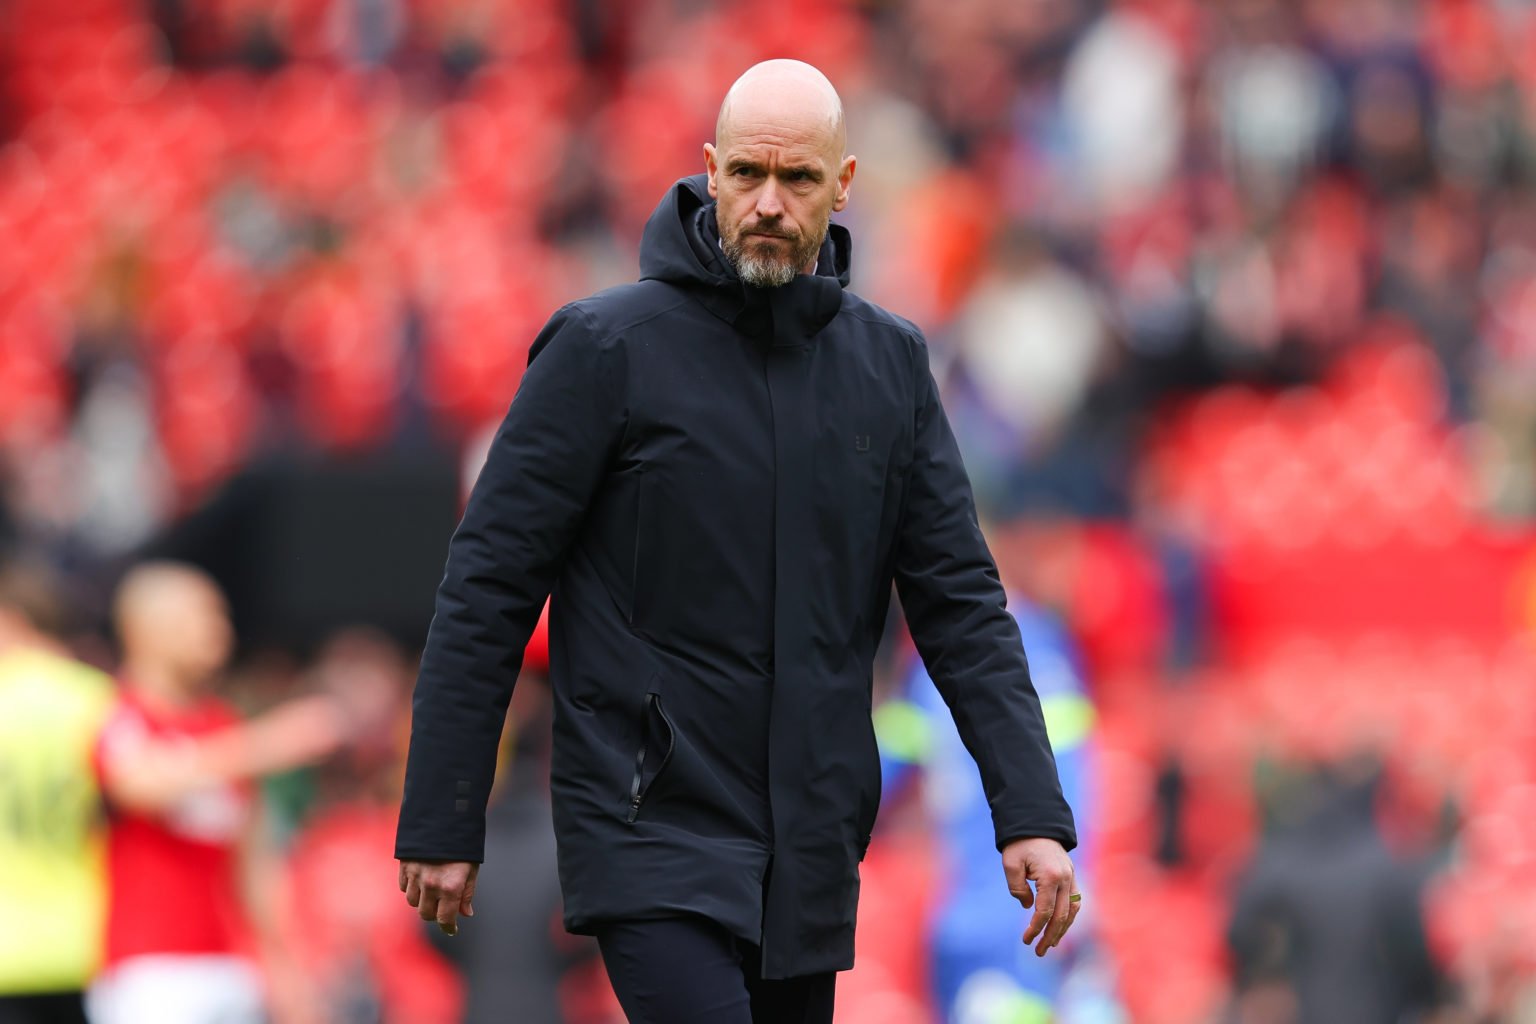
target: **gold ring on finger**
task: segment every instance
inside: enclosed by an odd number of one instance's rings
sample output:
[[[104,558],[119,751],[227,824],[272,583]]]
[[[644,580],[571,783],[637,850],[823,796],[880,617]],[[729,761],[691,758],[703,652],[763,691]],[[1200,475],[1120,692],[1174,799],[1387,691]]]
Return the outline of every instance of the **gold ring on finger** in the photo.
[[[1069,898],[1069,902],[1076,905],[1082,901],[1082,894],[1079,892],[1073,892]]]

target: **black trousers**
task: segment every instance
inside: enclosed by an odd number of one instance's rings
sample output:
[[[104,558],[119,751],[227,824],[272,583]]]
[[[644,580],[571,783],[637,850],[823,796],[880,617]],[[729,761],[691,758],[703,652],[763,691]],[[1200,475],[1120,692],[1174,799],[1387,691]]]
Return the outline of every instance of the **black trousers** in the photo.
[[[759,976],[760,952],[756,946],[743,942],[710,920],[695,915],[657,920],[612,923],[601,928],[597,936],[607,973],[630,1024],[832,1024],[836,972],[779,980],[764,980]]]
[[[0,995],[0,1024],[86,1024],[82,993],[78,992],[68,992],[37,995]]]

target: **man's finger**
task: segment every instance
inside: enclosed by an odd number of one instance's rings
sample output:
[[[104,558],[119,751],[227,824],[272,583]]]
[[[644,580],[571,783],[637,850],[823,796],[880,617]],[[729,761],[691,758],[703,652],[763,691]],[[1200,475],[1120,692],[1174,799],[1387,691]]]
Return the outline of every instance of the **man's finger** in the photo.
[[[1053,914],[1037,951],[1037,955],[1043,956],[1046,951],[1056,946],[1064,935],[1071,918],[1072,906],[1069,894],[1072,890],[1071,883],[1058,887],[1058,896]]]
[[[1047,937],[1041,942],[1049,942],[1047,950],[1056,948],[1071,928],[1081,908],[1081,903],[1068,903],[1068,910],[1064,925],[1058,925],[1054,918],[1051,925],[1047,930]]]
[[[437,915],[440,896],[439,891],[435,889],[422,888],[420,895],[420,902],[416,904],[419,916],[426,921],[434,921]]]
[[[1082,907],[1081,901],[1069,903],[1070,908],[1066,931],[1070,931]]]
[[[408,904],[414,908],[419,907],[422,894],[419,873],[413,871],[408,873],[405,893]]]
[[[1056,904],[1058,884],[1054,881],[1042,880],[1037,881],[1035,909],[1023,936],[1023,944],[1029,945],[1040,935],[1050,920]]]
[[[408,882],[406,866],[404,862],[400,862],[398,866],[398,885],[403,894],[407,890]]]
[[[450,895],[446,895],[437,902],[435,920],[442,931],[450,936],[457,935],[457,922],[460,900]]]
[[[1027,882],[1022,884],[1019,888],[1010,888],[1010,893],[1016,897],[1025,909],[1031,908],[1034,904],[1034,895]]]
[[[460,902],[460,913],[467,917],[474,916],[472,901],[475,893],[477,873],[472,870],[467,878],[462,898]]]

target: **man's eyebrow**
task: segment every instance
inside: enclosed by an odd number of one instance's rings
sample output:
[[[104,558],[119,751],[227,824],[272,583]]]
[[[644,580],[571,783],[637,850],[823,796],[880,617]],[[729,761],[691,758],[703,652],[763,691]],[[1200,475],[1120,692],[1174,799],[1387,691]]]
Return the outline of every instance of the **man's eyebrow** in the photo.
[[[727,159],[725,166],[727,170],[732,170],[742,168],[756,168],[760,166],[759,162],[751,157],[743,156],[733,156]]]

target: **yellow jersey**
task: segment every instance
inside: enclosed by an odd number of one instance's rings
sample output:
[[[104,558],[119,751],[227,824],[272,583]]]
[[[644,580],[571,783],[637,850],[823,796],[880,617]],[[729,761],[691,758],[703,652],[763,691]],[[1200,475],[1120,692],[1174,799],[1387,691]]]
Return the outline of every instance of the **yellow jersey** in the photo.
[[[110,678],[77,662],[39,650],[25,649],[0,654],[0,996],[70,991],[84,988],[99,964],[105,905],[102,814],[92,752],[115,695]]]

